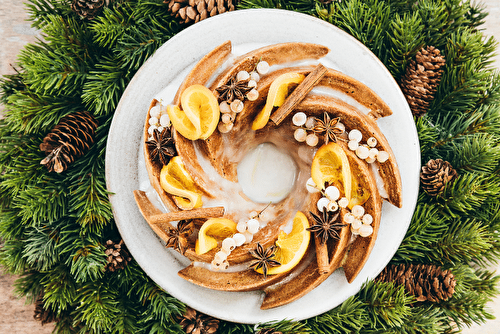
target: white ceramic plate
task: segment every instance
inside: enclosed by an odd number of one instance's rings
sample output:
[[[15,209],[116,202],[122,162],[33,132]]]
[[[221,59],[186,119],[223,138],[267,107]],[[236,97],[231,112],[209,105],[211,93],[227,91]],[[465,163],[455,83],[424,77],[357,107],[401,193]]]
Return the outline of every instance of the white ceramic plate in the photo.
[[[350,296],[358,292],[364,282],[376,276],[392,258],[407,230],[414,210],[418,193],[420,161],[420,152],[417,134],[411,113],[404,97],[395,81],[380,61],[366,48],[351,36],[330,24],[310,16],[282,10],[257,9],[236,11],[219,15],[196,24],[182,31],[162,46],[140,69],[129,84],[120,101],[109,132],[106,157],[106,178],[116,223],[123,239],[137,262],[153,280],[170,294],[199,311],[221,319],[243,323],[255,323],[286,319],[300,320],[312,317],[334,308]],[[392,147],[398,162],[403,184],[403,207],[399,209],[387,203],[383,205],[381,228],[374,248],[364,268],[352,284],[348,284],[340,268],[317,288],[299,300],[284,306],[264,311],[259,308],[264,294],[258,291],[241,293],[214,291],[194,285],[180,278],[177,273],[183,266],[176,258],[175,253],[165,248],[143,219],[134,200],[133,191],[139,188],[139,166],[142,129],[151,99],[176,77],[194,65],[201,57],[226,40],[232,40],[233,46],[260,45],[297,41],[322,44],[330,48],[330,52],[326,57],[327,65],[343,72],[363,82],[381,96],[392,109],[395,114],[377,121]]]

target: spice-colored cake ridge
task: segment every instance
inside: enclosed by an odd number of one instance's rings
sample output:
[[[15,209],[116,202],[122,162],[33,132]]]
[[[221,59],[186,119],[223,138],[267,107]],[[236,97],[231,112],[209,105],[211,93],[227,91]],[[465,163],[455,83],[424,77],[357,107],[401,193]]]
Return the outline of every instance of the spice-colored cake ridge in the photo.
[[[321,59],[330,51],[322,45],[307,43],[286,43],[270,45],[239,56],[232,55],[231,41],[227,41],[201,59],[186,77],[172,98],[152,101],[146,117],[144,147],[146,166],[151,184],[168,212],[164,214],[142,191],[136,190],[134,194],[141,212],[152,229],[166,244],[189,259],[191,264],[178,272],[180,276],[192,283],[212,289],[226,291],[265,291],[265,296],[261,308],[266,309],[287,304],[305,295],[342,266],[349,284],[354,280],[366,262],[374,245],[381,219],[382,200],[386,200],[398,207],[402,206],[401,182],[396,160],[387,140],[376,124],[376,119],[393,114],[386,103],[368,87],[355,79],[321,64]]]

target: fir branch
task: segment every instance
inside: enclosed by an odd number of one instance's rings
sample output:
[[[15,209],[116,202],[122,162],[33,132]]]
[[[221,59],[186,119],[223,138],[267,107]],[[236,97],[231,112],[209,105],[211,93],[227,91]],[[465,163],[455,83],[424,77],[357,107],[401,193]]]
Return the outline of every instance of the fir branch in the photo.
[[[26,260],[23,255],[24,248],[24,244],[22,239],[14,239],[12,240],[5,240],[2,245],[0,249],[0,263],[5,269],[5,271],[13,274],[20,275],[24,274],[29,270],[30,266]]]
[[[76,302],[77,295],[77,285],[73,279],[67,267],[63,264],[59,264],[58,266],[54,267],[49,271],[43,272],[43,276],[39,282],[44,287],[44,300],[46,306],[63,311],[70,309],[72,305]]]
[[[50,23],[50,17],[57,16],[67,16],[71,14],[70,0],[30,0],[26,4],[31,20],[33,26],[37,28],[42,28],[46,25]]]
[[[422,24],[422,36],[428,46],[429,45],[442,49],[446,43],[449,35],[449,34],[454,31],[449,29],[450,21],[450,14],[448,7],[444,1],[442,2],[430,0],[423,0],[415,3],[414,8],[416,14],[421,18]]]
[[[259,8],[272,8],[292,10],[298,12],[309,14],[314,14],[316,11],[316,1],[312,0],[293,0],[289,1],[281,0],[242,0],[238,5],[238,9]]]
[[[425,114],[424,116],[415,119],[415,126],[416,126],[419,139],[421,154],[422,164],[425,164],[429,159],[430,154],[429,151],[435,144],[438,139],[440,134],[436,127],[429,119]]]
[[[31,267],[32,268],[38,271],[46,271],[56,265],[60,259],[60,255],[57,249],[59,238],[58,228],[57,224],[51,223],[47,223],[27,229],[26,234],[26,239],[24,242],[23,256]]]
[[[274,321],[263,323],[258,324],[255,328],[256,331],[267,328],[271,328],[276,331],[282,332],[284,334],[306,334],[312,332],[302,323],[289,320],[285,319],[280,321]],[[253,333],[253,331],[250,332]]]

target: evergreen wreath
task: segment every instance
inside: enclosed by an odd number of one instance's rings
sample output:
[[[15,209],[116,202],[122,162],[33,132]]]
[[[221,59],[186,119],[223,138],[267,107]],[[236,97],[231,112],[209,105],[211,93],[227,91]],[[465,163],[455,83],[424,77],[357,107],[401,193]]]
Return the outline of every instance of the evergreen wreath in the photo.
[[[6,106],[5,116],[0,122],[0,235],[4,242],[0,252],[0,263],[10,272],[21,276],[16,285],[18,294],[33,302],[43,294],[43,308],[57,319],[55,333],[184,333],[178,321],[186,312],[186,306],[162,290],[142,270],[134,260],[116,271],[107,271],[106,240],[120,240],[113,218],[106,188],[104,170],[105,145],[110,122],[121,95],[136,71],[157,48],[189,24],[179,23],[162,0],[117,0],[109,3],[90,21],[71,10],[71,0],[27,0],[33,26],[43,30],[44,40],[28,45],[20,52],[17,74],[2,77],[0,101]],[[217,333],[255,333],[261,330],[286,333],[454,333],[466,326],[492,319],[485,304],[496,295],[499,277],[485,267],[500,260],[500,92],[500,75],[491,68],[491,58],[496,46],[494,39],[485,37],[479,29],[486,14],[485,9],[469,0],[345,0],[331,1],[309,0],[241,0],[235,8],[281,8],[313,15],[345,30],[370,48],[387,67],[398,82],[419,50],[427,46],[438,48],[445,57],[446,63],[439,85],[425,115],[415,120],[421,145],[422,165],[433,158],[448,161],[458,172],[457,178],[435,197],[421,190],[409,231],[390,264],[436,265],[453,273],[456,284],[453,296],[445,301],[416,303],[415,297],[393,282],[368,281],[359,292],[337,307],[321,315],[299,322],[284,320],[269,324],[246,325],[220,321]],[[45,156],[38,148],[45,135],[66,115],[86,110],[93,115],[99,123],[91,149],[61,173],[51,173],[39,163]]]

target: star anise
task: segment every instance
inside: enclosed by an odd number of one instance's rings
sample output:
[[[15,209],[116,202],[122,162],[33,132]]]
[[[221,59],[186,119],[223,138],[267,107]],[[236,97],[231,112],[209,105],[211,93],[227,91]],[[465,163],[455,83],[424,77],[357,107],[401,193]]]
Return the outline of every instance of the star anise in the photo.
[[[227,83],[216,88],[216,90],[219,94],[218,98],[219,102],[226,101],[232,102],[236,98],[242,101],[244,101],[246,94],[253,88],[248,86],[249,80],[245,80],[237,81],[235,77],[231,77]]]
[[[170,158],[176,155],[175,143],[172,137],[170,128],[166,128],[161,131],[154,129],[152,139],[146,142],[147,146],[149,150],[150,158],[154,161],[160,161],[163,165],[167,165],[170,160]]]
[[[167,241],[166,248],[173,248],[178,251],[182,254],[184,254],[187,248],[187,243],[188,245],[187,239],[193,230],[193,222],[190,220],[182,220],[178,222],[177,227],[169,228],[167,229],[167,233],[169,237]]]
[[[315,221],[315,224],[307,229],[312,232],[321,239],[321,243],[323,244],[327,242],[329,238],[338,240],[340,239],[340,235],[339,231],[346,225],[340,222],[340,210],[333,214],[325,208],[327,207],[323,208],[322,216],[317,215],[312,212],[310,212]]]
[[[250,268],[257,270],[261,268],[263,272],[264,278],[267,278],[267,274],[269,267],[273,267],[281,265],[278,261],[274,259],[276,250],[276,246],[274,245],[266,249],[259,243],[257,243],[257,247],[253,250],[250,251],[250,254],[256,259],[250,264]]]
[[[322,134],[324,132],[325,136],[324,140],[326,145],[330,141],[337,142],[337,136],[339,136],[345,131],[335,126],[340,122],[340,117],[335,118],[331,119],[328,113],[324,111],[323,120],[315,117],[316,124],[313,129],[313,131]]]

